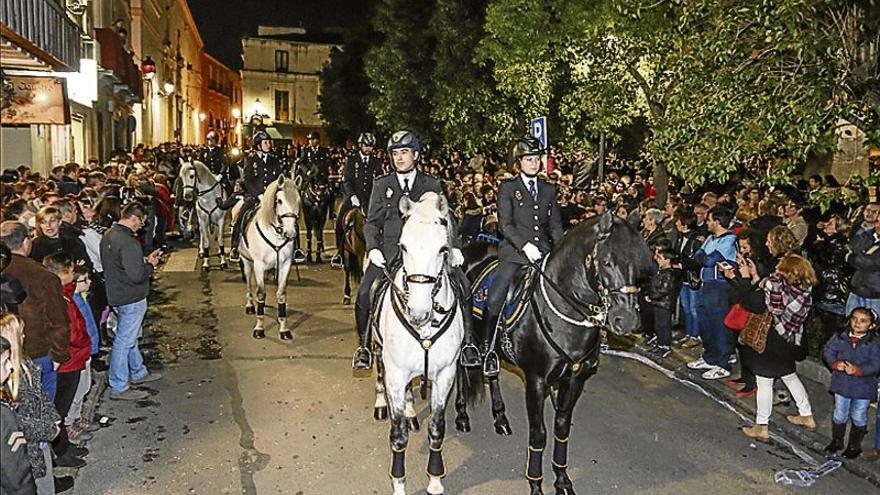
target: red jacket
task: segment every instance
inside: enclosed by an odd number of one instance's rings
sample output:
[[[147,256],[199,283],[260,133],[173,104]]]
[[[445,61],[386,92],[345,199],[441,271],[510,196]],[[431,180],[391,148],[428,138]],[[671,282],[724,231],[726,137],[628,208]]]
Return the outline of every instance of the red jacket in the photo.
[[[91,353],[91,339],[88,333],[86,321],[73,300],[73,294],[76,287],[76,283],[70,283],[63,287],[65,301],[67,302],[67,311],[70,322],[70,359],[60,365],[58,372],[60,373],[80,371],[85,368],[85,364]]]

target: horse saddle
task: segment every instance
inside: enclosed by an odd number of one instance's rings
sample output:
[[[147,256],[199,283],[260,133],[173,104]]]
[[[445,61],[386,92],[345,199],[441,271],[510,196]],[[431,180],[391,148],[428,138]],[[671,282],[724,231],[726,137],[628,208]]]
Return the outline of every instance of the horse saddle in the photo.
[[[386,293],[390,287],[391,281],[383,275],[376,277],[370,289],[370,294],[369,323],[371,331],[378,327],[382,309],[382,302]],[[402,259],[399,254],[387,264],[387,271],[393,279],[402,263]],[[375,341],[381,344],[381,335],[377,332],[373,332]]]
[[[501,314],[505,327],[509,329],[516,325],[525,313],[534,290],[536,275],[535,270],[525,265],[516,275],[513,282],[508,287],[504,305]],[[494,287],[496,270],[500,262],[496,259],[487,264],[472,283],[471,289],[473,296],[473,313],[475,317],[482,319],[483,314],[487,310],[489,295],[492,290],[504,290]]]
[[[258,202],[249,203],[246,201],[239,213],[241,220],[241,228],[242,238],[247,246],[248,240],[245,234],[250,224],[254,219],[259,208],[260,203]]]

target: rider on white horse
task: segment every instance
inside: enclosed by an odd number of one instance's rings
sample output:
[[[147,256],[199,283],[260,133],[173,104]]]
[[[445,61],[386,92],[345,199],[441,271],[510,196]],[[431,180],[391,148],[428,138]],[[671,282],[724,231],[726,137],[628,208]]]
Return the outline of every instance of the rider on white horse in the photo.
[[[413,202],[418,202],[423,194],[430,191],[443,196],[441,185],[437,179],[418,170],[416,166],[419,156],[420,147],[416,135],[409,131],[398,131],[392,135],[387,144],[388,153],[392,160],[395,172],[376,179],[372,189],[367,220],[364,230],[369,263],[359,286],[355,308],[359,345],[353,357],[352,366],[354,370],[369,370],[372,366],[373,357],[370,348],[371,331],[370,333],[371,289],[375,280],[384,275],[387,261],[398,259],[399,243],[404,219],[399,208],[401,197],[406,196]],[[454,269],[450,270],[460,301],[469,307],[471,299],[468,282],[460,268],[463,258],[459,249],[453,247],[450,261]],[[465,318],[465,335],[460,360],[465,367],[477,367],[481,362],[479,352],[472,340],[470,318]],[[471,308],[466,306],[464,314],[470,314]]]
[[[254,153],[245,159],[243,184],[244,190],[244,203],[235,221],[232,238],[232,249],[230,255],[230,261],[239,261],[238,247],[243,227],[243,220],[249,210],[258,205],[260,196],[264,193],[267,187],[283,173],[283,168],[277,158],[269,153],[272,147],[272,141],[266,132],[260,131],[255,134],[253,138]],[[229,207],[237,201],[236,199],[221,206],[225,209]]]

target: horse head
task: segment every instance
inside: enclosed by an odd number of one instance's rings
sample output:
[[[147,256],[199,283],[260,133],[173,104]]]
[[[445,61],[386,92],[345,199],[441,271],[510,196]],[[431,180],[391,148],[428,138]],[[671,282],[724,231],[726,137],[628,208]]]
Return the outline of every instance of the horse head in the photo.
[[[192,161],[182,161],[179,173],[182,184],[182,197],[185,202],[192,202],[195,198],[194,190],[195,192],[197,190],[198,176],[195,166]]]
[[[300,180],[288,178],[286,175],[280,175],[276,182],[276,187],[274,193],[274,203],[275,221],[273,224],[277,234],[288,239],[293,239],[296,235],[296,229],[298,220],[301,214],[302,205],[301,198],[299,191]]]
[[[414,202],[404,195],[399,204],[401,213],[405,219],[400,238],[400,251],[403,263],[404,291],[407,295],[406,301],[409,319],[414,326],[419,327],[429,322],[435,307],[435,297],[442,286],[449,248],[448,227],[448,204],[446,198],[433,192],[424,193],[420,201]]]
[[[587,253],[584,259],[588,279],[599,297],[607,313],[606,323],[612,331],[626,334],[639,329],[641,322],[639,312],[639,286],[649,278],[653,270],[652,257],[646,242],[633,227],[623,220],[605,212],[592,228],[595,235],[592,251]]]

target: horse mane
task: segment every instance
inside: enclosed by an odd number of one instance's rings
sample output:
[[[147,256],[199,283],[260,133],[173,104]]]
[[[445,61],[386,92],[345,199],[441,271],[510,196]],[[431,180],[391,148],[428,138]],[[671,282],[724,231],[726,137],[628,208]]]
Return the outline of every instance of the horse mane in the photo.
[[[258,213],[258,219],[265,225],[271,225],[275,220],[274,216],[275,214],[275,197],[278,191],[278,181],[277,179],[268,185],[262,196]]]

